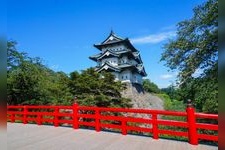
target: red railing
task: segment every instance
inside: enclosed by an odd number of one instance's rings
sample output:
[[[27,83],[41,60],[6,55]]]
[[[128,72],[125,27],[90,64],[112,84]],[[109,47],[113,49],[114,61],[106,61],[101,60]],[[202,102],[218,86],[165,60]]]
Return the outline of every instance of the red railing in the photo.
[[[190,144],[197,145],[200,139],[218,142],[218,115],[214,114],[195,113],[195,109],[190,105],[187,106],[186,112],[167,111],[159,110],[134,109],[120,108],[110,108],[94,107],[78,106],[78,104],[74,104],[73,106],[7,106],[7,119],[12,122],[21,121],[25,124],[29,122],[34,122],[41,126],[45,122],[52,124],[56,127],[63,124],[67,123],[72,125],[74,129],[78,129],[81,126],[89,126],[94,127],[97,132],[101,131],[103,129],[119,129],[124,136],[130,131],[135,131],[139,132],[150,133],[154,139],[158,139],[162,135],[169,135],[181,137],[186,137],[189,141]],[[177,116],[184,117],[186,121],[168,120],[162,119],[162,116]],[[179,131],[164,129],[159,128],[161,125],[165,126],[186,128],[186,131]],[[211,130],[217,132],[217,135],[213,135],[198,133],[199,129]],[[209,123],[199,123],[197,120],[202,118],[205,119],[210,119],[214,120],[215,124]],[[144,113],[145,117],[138,117],[136,116]]]

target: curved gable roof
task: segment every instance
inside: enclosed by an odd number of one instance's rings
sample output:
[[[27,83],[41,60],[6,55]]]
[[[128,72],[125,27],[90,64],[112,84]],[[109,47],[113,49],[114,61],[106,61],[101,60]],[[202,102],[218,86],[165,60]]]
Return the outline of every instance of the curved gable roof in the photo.
[[[114,52],[110,50],[106,50],[103,54],[98,57],[97,59],[100,59],[106,56],[112,55],[113,56],[119,57],[120,54]]]
[[[112,43],[124,40],[123,38],[119,37],[111,30],[110,35],[102,42],[100,43],[103,44]]]
[[[99,72],[103,70],[109,70],[107,69],[114,71],[120,72],[120,69],[116,67],[111,65],[110,63],[106,62],[105,64],[104,62],[104,66],[103,64],[98,70],[97,68],[97,72]]]

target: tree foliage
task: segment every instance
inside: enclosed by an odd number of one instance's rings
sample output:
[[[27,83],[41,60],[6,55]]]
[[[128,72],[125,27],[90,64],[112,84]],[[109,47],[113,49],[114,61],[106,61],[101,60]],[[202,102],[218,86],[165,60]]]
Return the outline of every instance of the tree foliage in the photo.
[[[131,107],[130,100],[122,97],[120,92],[124,89],[124,85],[120,82],[114,82],[115,78],[111,73],[105,72],[101,73],[101,74],[96,72],[93,68],[88,68],[90,69],[84,70],[80,73],[76,72],[76,71],[71,73],[70,76],[70,80],[71,78],[70,84],[71,92],[79,98],[79,103],[82,105],[96,106],[105,107],[110,107],[108,106],[115,107]]]
[[[172,69],[176,69],[180,71],[178,76],[179,80],[180,87],[184,98],[191,98],[195,100],[195,103],[199,110],[208,112],[217,113],[218,98],[218,68],[217,70],[218,62],[218,0],[208,0],[208,1],[194,8],[194,14],[192,18],[181,22],[177,24],[177,37],[174,39],[169,41],[164,47],[165,50],[162,55],[161,61],[165,61],[167,66]],[[203,72],[196,77],[195,75],[198,71]]]
[[[152,82],[148,79],[144,79],[143,82],[143,86],[144,90],[150,93],[160,93],[160,90],[156,84]]]
[[[201,5],[194,8],[194,14],[193,18],[178,23],[177,34],[177,38],[174,40],[172,40],[164,46],[166,50],[162,55],[162,60],[164,60],[168,63],[166,65],[172,69],[180,69],[180,74],[181,79],[186,79],[192,76],[197,69],[202,69],[206,73],[216,66],[218,62],[218,34],[217,36],[218,30],[218,0],[210,0],[202,5]]]
[[[16,49],[16,47],[15,47],[17,43],[14,41],[8,41],[7,44],[7,71],[11,71],[9,70],[15,69],[13,68],[19,65],[19,64],[25,56],[24,55],[23,53],[19,53]]]
[[[8,45],[7,49],[8,53],[7,60],[8,64],[7,68],[8,72],[7,77],[7,97],[8,95],[7,103],[10,104],[52,104],[67,103],[68,99],[72,99],[72,95],[69,91],[67,83],[69,79],[66,74],[59,72],[55,72],[53,71],[43,64],[40,58],[33,58],[29,57],[26,53],[21,53],[17,51],[16,46],[16,41],[8,41],[7,45]]]
[[[180,101],[181,100],[180,93],[181,92],[179,88],[177,88],[173,85],[170,85],[170,86],[166,88],[162,88],[161,91],[163,93],[167,94],[170,98],[172,100],[176,100]]]

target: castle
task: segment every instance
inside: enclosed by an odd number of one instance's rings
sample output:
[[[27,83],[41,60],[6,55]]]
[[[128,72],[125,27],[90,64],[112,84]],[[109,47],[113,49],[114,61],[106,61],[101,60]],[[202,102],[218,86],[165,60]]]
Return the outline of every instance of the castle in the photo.
[[[115,79],[124,82],[142,84],[143,79],[142,78],[146,76],[148,76],[147,75],[144,68],[139,51],[132,45],[128,38],[122,39],[124,38],[119,37],[112,31],[111,31],[108,37],[100,44],[94,44],[94,47],[101,51],[99,54],[88,57],[93,61],[97,62],[96,71],[100,72],[104,70],[108,72],[110,72],[115,75]]]

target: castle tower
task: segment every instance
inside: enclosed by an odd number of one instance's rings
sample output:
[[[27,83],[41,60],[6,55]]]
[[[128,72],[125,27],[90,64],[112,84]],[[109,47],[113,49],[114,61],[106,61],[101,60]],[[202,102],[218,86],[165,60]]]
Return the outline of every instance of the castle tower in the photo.
[[[94,47],[101,51],[99,54],[88,57],[93,61],[97,62],[96,71],[100,72],[104,70],[110,72],[115,75],[115,79],[124,82],[128,82],[133,83],[142,84],[142,78],[146,76],[147,76],[140,55],[139,51],[136,49],[134,47],[131,43],[128,38],[122,39],[124,38],[118,37],[112,30],[110,34],[101,44],[94,44]]]

